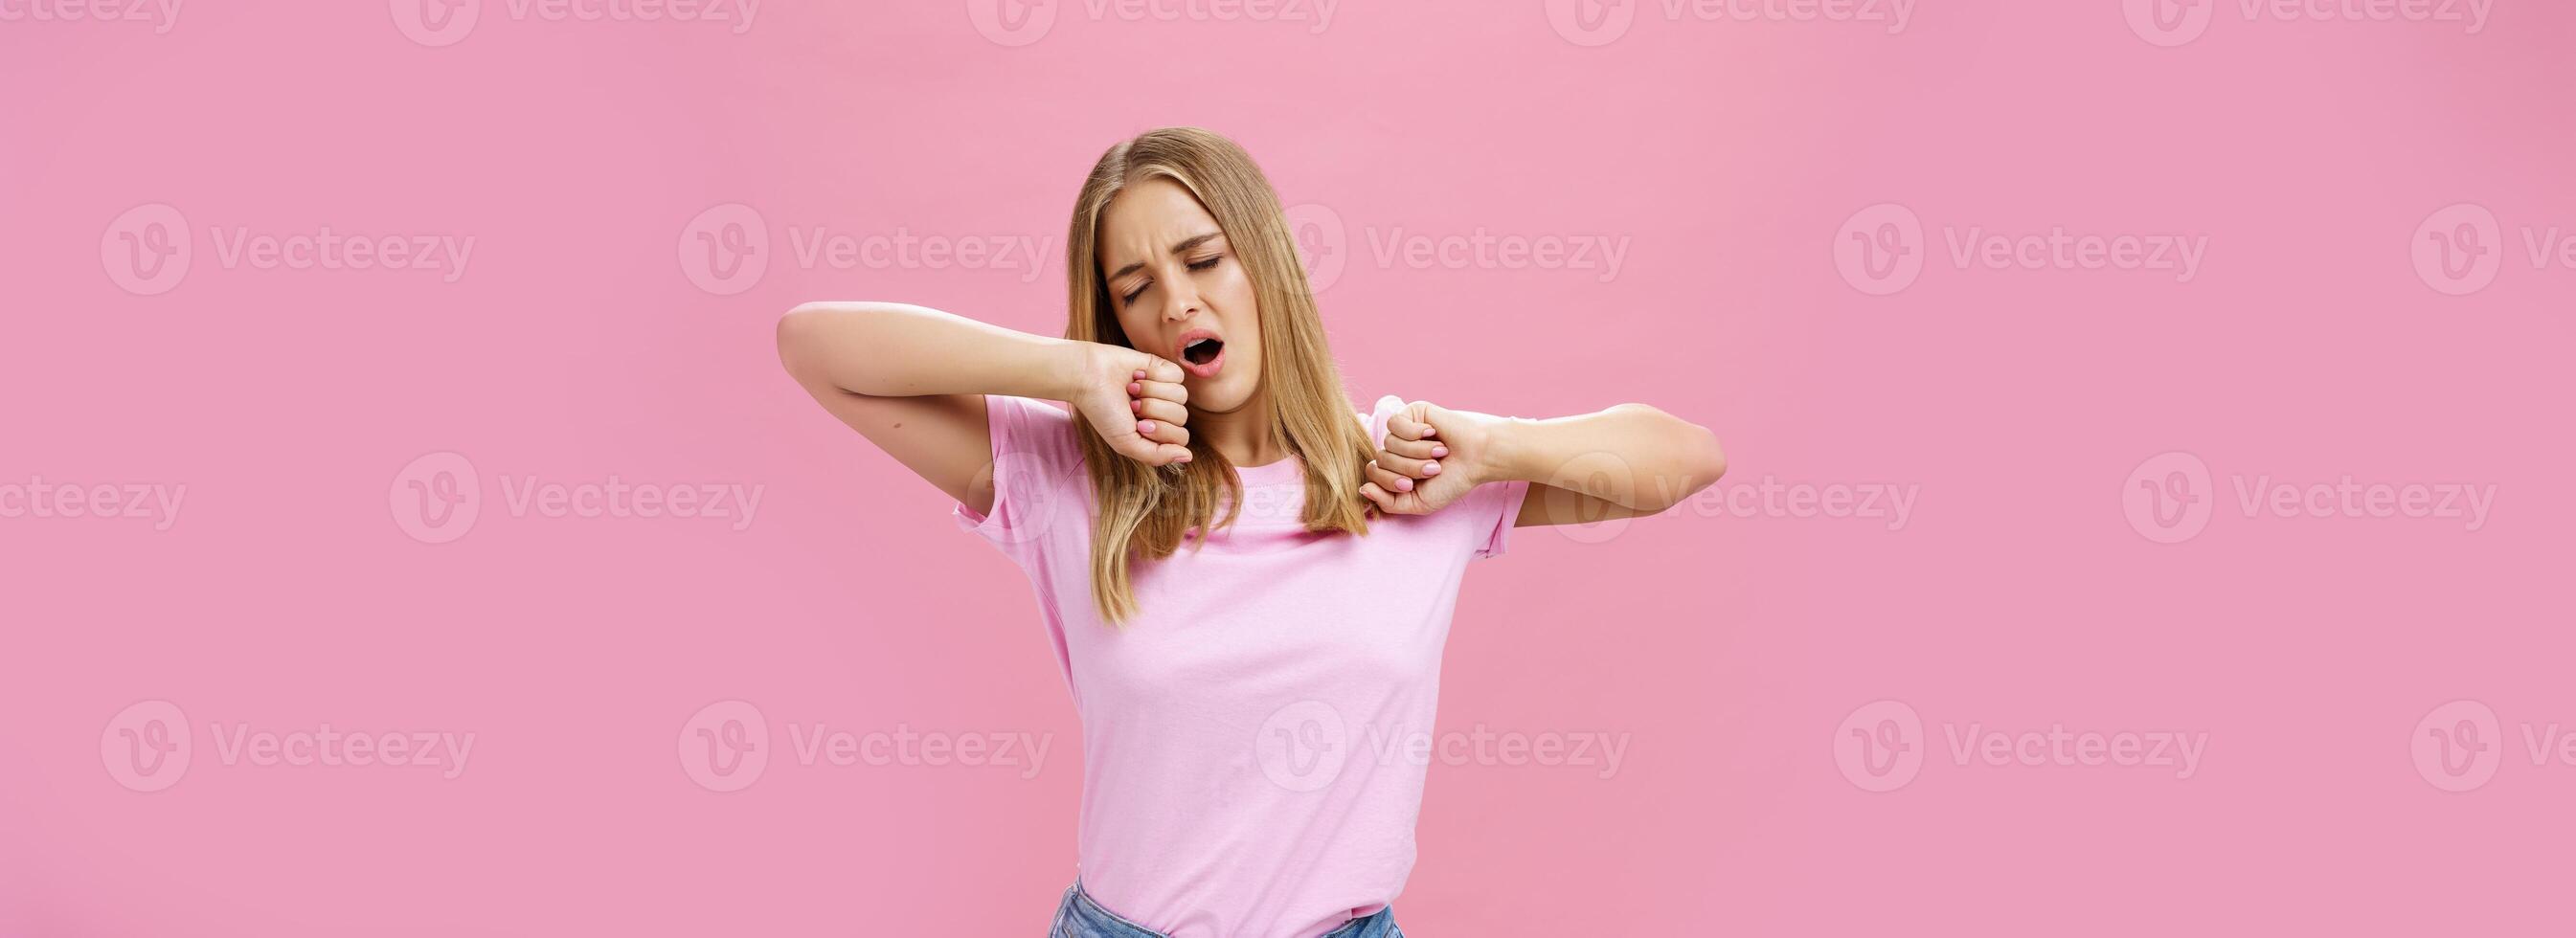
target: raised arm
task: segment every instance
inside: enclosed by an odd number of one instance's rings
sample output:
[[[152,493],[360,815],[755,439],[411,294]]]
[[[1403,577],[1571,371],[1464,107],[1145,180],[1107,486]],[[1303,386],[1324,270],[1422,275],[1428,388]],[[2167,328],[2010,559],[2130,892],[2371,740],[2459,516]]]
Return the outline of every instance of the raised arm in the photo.
[[[977,511],[990,511],[992,450],[984,395],[997,394],[1066,401],[1120,454],[1156,466],[1188,459],[1183,371],[1175,364],[1126,347],[1031,335],[915,305],[873,302],[827,302],[801,305],[781,318],[777,328],[779,352],[786,370],[831,413],[939,489]]]
[[[1645,404],[1621,404],[1595,413],[1540,420],[1500,417],[1415,402],[1393,416],[1363,492],[1384,509],[1408,514],[1438,509],[1483,482],[1527,481],[1535,487],[1514,521],[1516,526],[1582,523],[1660,513],[1714,483],[1725,471],[1724,453],[1712,432]]]

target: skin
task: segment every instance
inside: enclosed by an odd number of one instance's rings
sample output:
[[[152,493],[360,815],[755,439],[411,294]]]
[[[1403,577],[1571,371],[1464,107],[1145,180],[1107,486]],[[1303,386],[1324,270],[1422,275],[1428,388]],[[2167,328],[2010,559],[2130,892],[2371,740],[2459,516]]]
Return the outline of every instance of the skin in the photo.
[[[1212,216],[1182,186],[1157,178],[1128,187],[1104,210],[1099,235],[1099,265],[1129,347],[1030,335],[919,306],[878,302],[813,302],[790,311],[778,323],[778,342],[783,365],[827,410],[943,492],[981,513],[992,507],[991,448],[983,395],[1000,394],[1066,401],[1122,456],[1156,466],[1186,461],[1193,433],[1237,466],[1265,466],[1290,454],[1270,432],[1271,403],[1261,383],[1258,306],[1250,279]],[[1725,472],[1723,453],[1710,431],[1643,404],[1622,404],[1599,412],[1542,420],[1508,418],[1414,402],[1392,419],[1361,491],[1389,514],[1422,514],[1442,509],[1481,484],[1519,480],[1535,486],[1515,521],[1518,526],[1577,523],[1658,513],[1707,486]],[[1178,340],[1191,329],[1212,330],[1224,340],[1224,367],[1203,379],[1181,368]]]

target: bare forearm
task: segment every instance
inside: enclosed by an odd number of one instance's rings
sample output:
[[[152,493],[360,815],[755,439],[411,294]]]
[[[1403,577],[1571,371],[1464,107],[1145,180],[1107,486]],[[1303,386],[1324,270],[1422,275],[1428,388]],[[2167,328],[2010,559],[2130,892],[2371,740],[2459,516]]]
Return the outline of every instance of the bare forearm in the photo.
[[[801,305],[779,321],[779,351],[789,370],[803,380],[824,382],[850,393],[882,397],[964,394],[999,394],[1068,401],[1082,385],[1087,343],[1024,333],[920,306],[877,302],[823,302]]]
[[[1482,481],[1526,481],[1574,491],[1644,513],[1661,512],[1715,482],[1725,471],[1725,458],[1716,437],[1708,430],[1645,404],[1622,404],[1599,412],[1551,419],[1489,418],[1490,454],[1480,477]]]

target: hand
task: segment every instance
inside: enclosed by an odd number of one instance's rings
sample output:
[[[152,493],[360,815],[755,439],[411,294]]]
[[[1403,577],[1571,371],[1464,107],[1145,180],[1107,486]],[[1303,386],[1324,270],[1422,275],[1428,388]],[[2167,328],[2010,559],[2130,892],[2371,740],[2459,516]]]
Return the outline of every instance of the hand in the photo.
[[[1368,464],[1362,494],[1388,514],[1427,514],[1457,501],[1483,481],[1485,459],[1491,448],[1490,418],[1445,409],[1427,402],[1412,402],[1391,416],[1375,458]]]
[[[1087,348],[1083,379],[1069,402],[1116,453],[1146,465],[1160,467],[1190,462],[1184,371],[1178,364],[1130,348],[1100,344]]]

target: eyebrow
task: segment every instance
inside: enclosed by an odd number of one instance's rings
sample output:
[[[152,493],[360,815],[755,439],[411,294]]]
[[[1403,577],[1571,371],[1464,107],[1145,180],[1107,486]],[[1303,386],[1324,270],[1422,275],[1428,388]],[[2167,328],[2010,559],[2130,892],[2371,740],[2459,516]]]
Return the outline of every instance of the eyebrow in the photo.
[[[1221,232],[1207,232],[1186,239],[1176,244],[1169,252],[1175,255],[1183,254],[1210,240],[1220,236]],[[1104,281],[1114,281],[1143,267],[1143,262],[1139,261],[1123,266],[1108,276]]]

